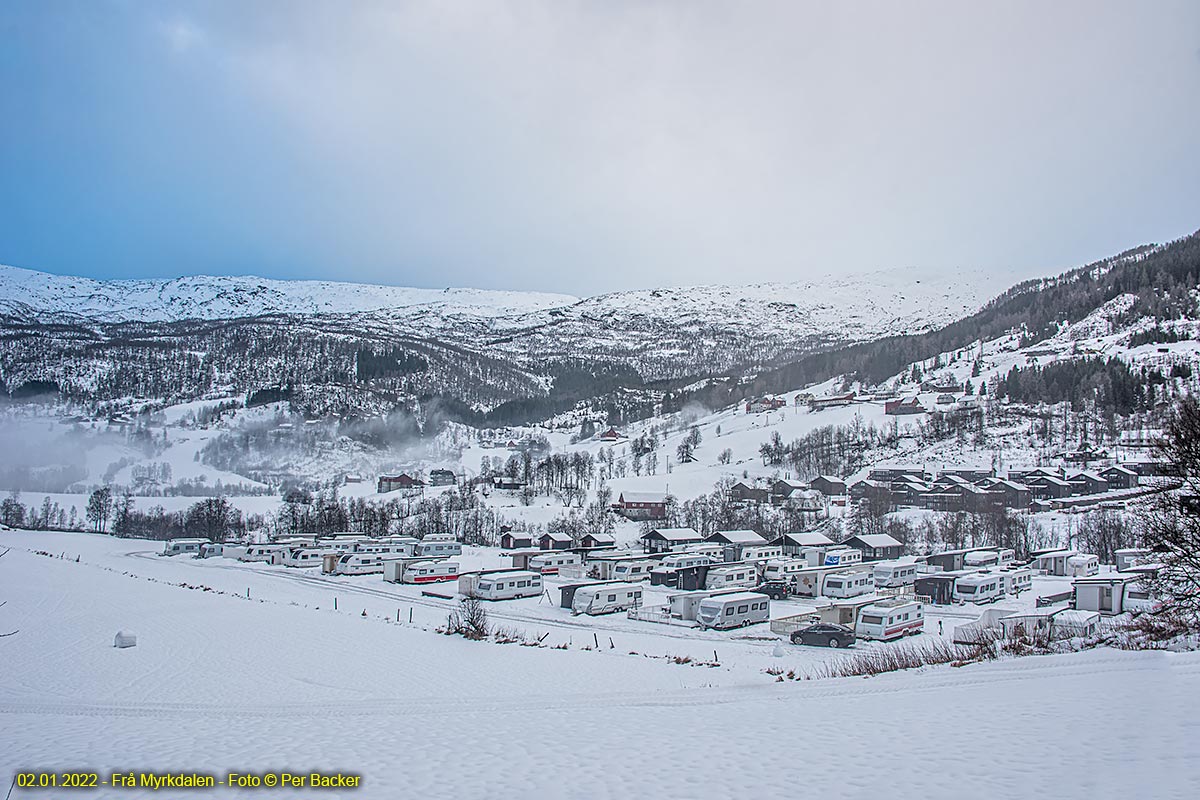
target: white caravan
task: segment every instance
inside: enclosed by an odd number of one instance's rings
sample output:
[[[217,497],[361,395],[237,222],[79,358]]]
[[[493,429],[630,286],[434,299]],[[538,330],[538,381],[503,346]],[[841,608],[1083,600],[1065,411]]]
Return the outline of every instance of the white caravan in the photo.
[[[377,553],[343,553],[338,559],[332,571],[335,574],[345,575],[366,574],[381,574],[384,570],[385,554]]]
[[[322,566],[324,556],[328,553],[337,551],[314,548],[294,548],[287,551],[282,560],[283,566],[298,568],[310,568]]]
[[[442,559],[441,561],[425,561],[408,564],[402,575],[402,583],[421,584],[457,580],[459,572],[459,563]]]
[[[529,570],[546,575],[558,574],[563,567],[577,566],[581,564],[580,554],[557,551],[552,551],[529,558],[527,566]]]
[[[440,540],[429,541],[422,540],[413,550],[413,556],[425,557],[444,558],[461,555],[462,549],[460,542]]]
[[[755,565],[745,564],[733,564],[710,569],[706,575],[705,588],[710,590],[737,587],[753,588],[758,585],[758,573]]]
[[[642,592],[641,584],[623,583],[607,583],[578,588],[574,595],[572,605],[572,614],[577,615],[581,614],[596,615],[623,611],[641,606]]]
[[[699,566],[711,565],[718,562],[708,554],[692,553],[676,553],[666,556],[658,562],[658,566],[665,570],[668,569],[681,569]]]
[[[651,572],[659,563],[652,559],[632,559],[613,563],[610,575],[612,580],[627,581],[636,581],[649,580]]]
[[[782,558],[768,561],[764,569],[763,578],[767,581],[790,581],[799,573],[809,566],[806,560],[797,558]]]
[[[286,554],[286,549],[283,545],[277,544],[270,544],[268,545],[250,545],[246,547],[245,551],[238,556],[238,561],[249,562],[266,562],[274,564],[280,563],[284,554]]]
[[[450,533],[431,533],[425,535],[421,541],[428,542],[435,542],[439,541],[448,542],[452,542],[456,540],[454,535]]]
[[[360,541],[355,538],[340,538],[324,538],[316,540],[315,547],[326,552],[337,552],[342,553],[355,551]]]
[[[854,548],[844,547],[839,547],[826,550],[824,554],[823,566],[843,566],[857,564],[862,562],[862,551]]]
[[[1093,576],[1099,573],[1099,560],[1097,556],[1092,554],[1078,554],[1067,559],[1067,568],[1066,573],[1068,577],[1086,577]]]
[[[543,590],[542,576],[534,571],[513,571],[475,573],[459,576],[459,592],[465,596],[492,601],[507,600],[541,595]]]
[[[755,592],[736,592],[736,593],[716,595],[702,600],[697,608],[696,619],[701,628],[726,629],[769,621],[769,597]]]
[[[208,558],[218,556],[233,558],[238,558],[245,550],[244,546],[232,544],[216,543],[209,543],[201,546],[201,547],[195,558]]]
[[[875,563],[874,568],[874,576],[875,586],[893,588],[914,585],[918,568],[915,562],[902,562],[890,561]]]
[[[859,612],[858,620],[855,626],[855,633],[858,638],[886,641],[908,635],[920,634],[923,630],[924,624],[923,607],[921,603],[898,598],[876,602],[862,608]]]
[[[773,545],[767,545],[747,545],[741,549],[740,560],[747,562],[760,562],[783,557],[783,551],[781,546]]]
[[[992,567],[1001,567],[1009,565],[1015,561],[1015,551],[1011,549],[980,549],[966,553],[963,558],[964,565],[969,568]]]
[[[1032,588],[1032,571],[1025,567],[1009,567],[995,571],[1001,580],[1001,588],[1005,594],[1016,596]]]
[[[724,558],[724,546],[716,543],[697,543],[685,547],[683,552],[696,555],[707,555],[711,557],[713,561],[722,562]]]
[[[993,602],[1004,596],[1003,582],[1000,576],[994,573],[968,574],[957,578],[955,582],[954,593],[954,600],[961,603],[970,602],[978,604]]]
[[[836,598],[841,599],[855,597],[872,592],[874,588],[874,576],[871,570],[857,570],[833,574],[826,577],[822,591],[822,595],[829,598]]]

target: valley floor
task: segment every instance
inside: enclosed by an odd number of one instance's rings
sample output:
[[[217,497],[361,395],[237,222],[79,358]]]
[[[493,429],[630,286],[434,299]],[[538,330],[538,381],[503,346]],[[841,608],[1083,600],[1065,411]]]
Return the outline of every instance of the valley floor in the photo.
[[[251,599],[210,578],[233,572],[150,555],[157,543],[81,535],[0,532],[0,602],[0,633],[20,632],[0,640],[0,775],[31,769],[185,772],[346,771],[364,776],[360,790],[323,790],[324,797],[583,798],[832,797],[1019,798],[1198,797],[1200,655],[1098,651],[857,679],[774,683],[754,658],[727,640],[731,664],[716,668],[682,666],[617,649],[559,650],[473,642],[435,634],[426,623],[386,622],[381,609],[330,607],[327,591],[261,574],[237,573]],[[137,648],[114,649],[111,637],[122,628],[138,634]],[[95,798],[137,796],[138,792],[103,787],[80,793]],[[197,794],[231,798],[247,792],[220,787]],[[16,788],[12,797],[50,797],[45,792]],[[285,790],[255,790],[256,796],[285,796]]]

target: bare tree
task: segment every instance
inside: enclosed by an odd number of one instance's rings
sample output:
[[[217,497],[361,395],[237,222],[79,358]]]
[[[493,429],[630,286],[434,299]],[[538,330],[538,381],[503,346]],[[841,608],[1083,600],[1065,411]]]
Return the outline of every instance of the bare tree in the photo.
[[[1194,397],[1186,396],[1180,400],[1165,426],[1163,439],[1158,448],[1160,456],[1178,476],[1177,488],[1166,486],[1141,505],[1140,525],[1143,545],[1151,549],[1161,568],[1148,584],[1181,619],[1194,628],[1200,625],[1200,405]]]

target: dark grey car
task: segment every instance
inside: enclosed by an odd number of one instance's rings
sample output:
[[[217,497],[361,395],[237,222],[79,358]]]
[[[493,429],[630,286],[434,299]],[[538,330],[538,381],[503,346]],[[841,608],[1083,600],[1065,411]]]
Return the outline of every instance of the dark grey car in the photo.
[[[849,647],[855,643],[855,634],[853,630],[845,626],[829,623],[819,623],[791,633],[791,643],[836,648]]]
[[[755,587],[752,591],[766,595],[774,600],[786,600],[790,593],[789,586],[786,582],[780,581],[767,581]]]

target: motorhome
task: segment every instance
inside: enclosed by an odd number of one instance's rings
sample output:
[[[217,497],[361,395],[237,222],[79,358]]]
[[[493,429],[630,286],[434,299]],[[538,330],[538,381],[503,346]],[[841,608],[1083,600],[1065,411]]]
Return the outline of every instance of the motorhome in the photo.
[[[877,562],[874,566],[874,576],[875,586],[880,587],[893,588],[913,585],[916,579],[917,571],[917,563],[910,561],[903,562],[891,561]]]
[[[829,598],[849,598],[869,593],[874,590],[874,573],[870,570],[864,569],[832,574],[825,578],[822,594]]]
[[[697,609],[696,620],[702,628],[728,629],[768,621],[770,600],[767,596],[754,592],[738,592],[718,595],[701,600]]]
[[[198,554],[202,546],[209,543],[209,539],[199,538],[178,538],[168,540],[165,544],[163,553],[160,555],[171,556],[182,554]]]
[[[763,571],[763,579],[769,581],[790,581],[795,575],[808,567],[806,560],[796,558],[779,558],[767,562]]]
[[[406,583],[417,584],[457,580],[459,572],[459,564],[453,561],[441,560],[439,561],[424,561],[408,564],[402,576],[402,582]]]
[[[842,547],[827,549],[824,553],[823,566],[842,566],[862,563],[862,551],[856,548]]]
[[[864,607],[860,610],[854,632],[858,638],[886,641],[908,635],[920,634],[923,630],[924,624],[923,605],[916,601],[900,598],[894,598],[887,600],[882,600]]]
[[[595,615],[611,613],[638,607],[642,599],[642,588],[640,584],[617,582],[580,587],[575,593],[572,602],[572,613],[576,615],[582,614]]]
[[[961,603],[970,602],[978,604],[994,602],[1004,596],[1003,581],[997,573],[981,573],[964,575],[955,580],[954,593],[954,600]]]
[[[284,566],[298,568],[307,568],[320,567],[323,562],[323,558],[327,553],[332,552],[323,548],[313,548],[301,547],[288,550],[283,557],[282,562]]]
[[[461,545],[458,541],[435,540],[430,542],[427,538],[416,545],[413,550],[413,555],[419,557],[446,558],[461,555],[462,549]]]
[[[537,572],[513,570],[506,571],[465,574],[459,577],[459,592],[465,596],[491,601],[498,601],[537,596],[543,593],[543,577]]]
[[[283,555],[287,552],[283,544],[269,544],[267,545],[248,545],[243,553],[238,555],[238,560],[244,562],[266,562],[274,564],[282,563]]]
[[[547,575],[558,574],[563,566],[575,566],[581,564],[581,559],[578,553],[555,551],[549,551],[528,559],[528,570]]]
[[[734,587],[741,587],[752,588],[758,584],[758,572],[756,566],[751,564],[732,564],[713,568],[708,571],[705,583],[705,589],[718,589]]]
[[[368,574],[381,574],[384,570],[384,554],[376,553],[343,553],[337,559],[331,571],[334,574],[345,575]]]

